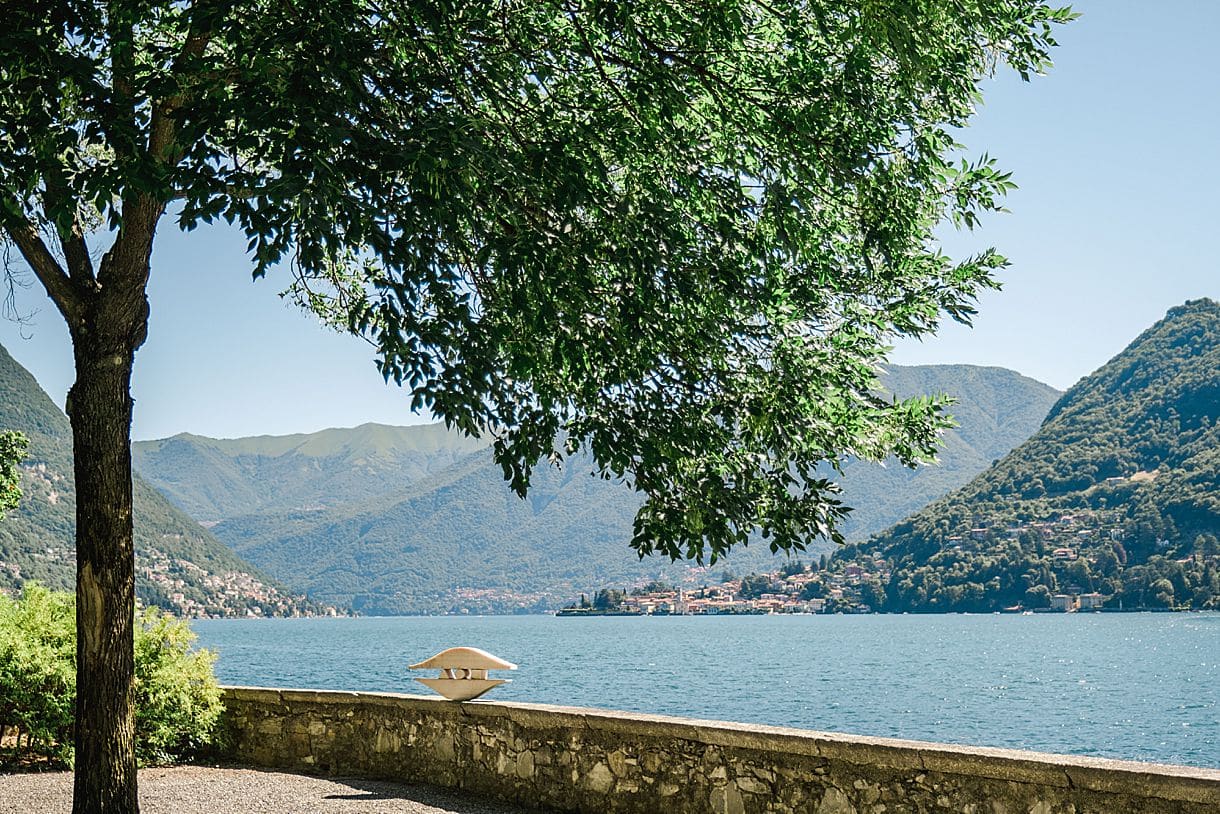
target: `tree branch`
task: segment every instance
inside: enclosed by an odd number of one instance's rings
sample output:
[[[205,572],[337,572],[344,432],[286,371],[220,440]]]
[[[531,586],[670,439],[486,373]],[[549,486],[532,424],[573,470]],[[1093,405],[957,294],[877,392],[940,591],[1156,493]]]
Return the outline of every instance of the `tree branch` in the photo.
[[[188,94],[183,88],[187,63],[202,56],[213,36],[212,26],[204,27],[199,15],[192,18],[183,47],[171,66],[171,73],[178,84],[178,92],[153,105],[149,134],[148,152],[151,158],[169,167],[179,162],[184,151],[175,145],[177,128],[172,116],[187,102]]]
[[[6,223],[4,228],[71,328],[75,329],[82,322],[85,303],[70,277],[61,267],[43,241],[32,223],[24,219],[17,223]]]
[[[76,200],[62,174],[62,167],[53,163],[44,174],[45,191],[51,211],[59,211],[70,206],[73,212],[71,225],[66,229],[56,223],[56,233],[59,238],[68,267],[68,272],[72,280],[80,290],[87,290],[96,284],[93,265],[78,214],[75,208]]]
[[[170,186],[164,193],[133,191],[122,200],[122,223],[113,245],[102,261],[98,274],[105,309],[112,318],[135,329],[130,340],[136,348],[144,341],[147,312],[146,289],[150,272],[149,261],[157,224],[174,192]],[[192,18],[183,47],[172,63],[171,74],[177,85],[175,93],[153,103],[148,132],[146,159],[168,176],[185,154],[185,149],[177,143],[178,129],[175,114],[190,99],[187,87],[188,64],[202,55],[213,35],[212,27],[202,22],[211,18],[201,13]]]

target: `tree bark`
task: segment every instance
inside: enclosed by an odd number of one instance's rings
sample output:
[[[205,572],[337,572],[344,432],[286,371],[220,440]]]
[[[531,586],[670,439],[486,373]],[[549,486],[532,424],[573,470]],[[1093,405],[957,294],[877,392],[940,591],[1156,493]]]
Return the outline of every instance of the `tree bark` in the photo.
[[[67,410],[73,431],[75,484],[77,496],[77,698],[76,702],[74,814],[136,814],[138,808],[134,743],[134,656],[133,651],[134,589],[133,496],[130,439],[133,402],[129,390],[136,346],[130,326],[105,325],[105,309],[97,309],[73,337],[77,378],[68,395]],[[140,314],[137,334],[142,339],[145,316]]]

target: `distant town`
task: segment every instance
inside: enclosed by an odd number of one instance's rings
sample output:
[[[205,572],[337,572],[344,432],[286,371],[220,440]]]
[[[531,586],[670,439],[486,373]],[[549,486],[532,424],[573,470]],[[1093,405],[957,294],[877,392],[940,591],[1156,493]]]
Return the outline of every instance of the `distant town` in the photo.
[[[671,586],[656,582],[631,590],[601,589],[590,598],[582,595],[580,601],[558,611],[559,616],[624,615],[705,615],[728,614],[808,614],[834,612],[869,613],[873,609],[863,601],[857,587],[863,569],[852,565],[854,577],[806,569],[802,563],[800,572],[755,574],[739,578],[729,577],[719,584],[692,589]]]
[[[147,586],[137,598],[137,605],[155,605],[180,617],[199,618],[333,616],[350,615],[334,608],[305,600],[301,597],[289,595],[244,571],[211,572],[186,559],[169,556],[159,550],[150,548],[138,552],[136,570]],[[45,547],[29,554],[34,561],[75,567],[75,550],[67,547]],[[0,579],[18,585],[24,580],[23,570],[17,563],[0,560]],[[13,594],[19,592],[0,583],[0,593]]]
[[[713,615],[724,614],[766,615],[774,614],[873,613],[879,605],[878,587],[889,581],[890,571],[884,560],[877,558],[870,564],[852,563],[833,571],[796,562],[777,572],[727,578],[719,584],[689,589],[656,582],[630,590],[603,589],[559,610],[557,616]],[[1027,612],[1069,612],[1101,610],[1106,597],[1096,592],[1052,595],[1049,606]],[[1022,606],[1005,609],[1010,612],[1026,612]]]
[[[170,557],[155,549],[150,549],[138,556],[137,573],[151,584],[158,594],[156,604],[182,617],[195,618],[333,616],[341,615],[334,607],[310,607],[298,597],[287,595],[246,572],[211,573],[188,560]],[[195,578],[189,581],[183,578],[189,574]],[[202,592],[194,587],[195,583],[202,587]]]

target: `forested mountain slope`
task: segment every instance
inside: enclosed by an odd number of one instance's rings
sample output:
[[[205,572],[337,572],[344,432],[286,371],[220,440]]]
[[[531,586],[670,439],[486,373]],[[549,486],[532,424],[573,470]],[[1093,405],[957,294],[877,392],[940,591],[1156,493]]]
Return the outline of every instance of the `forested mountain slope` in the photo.
[[[14,590],[27,580],[35,579],[57,589],[71,589],[75,584],[75,492],[73,482],[71,429],[68,420],[27,371],[0,347],[0,429],[20,430],[29,437],[28,457],[23,465],[21,504],[0,525],[0,588]],[[138,597],[147,604],[157,604],[183,614],[244,615],[249,611],[267,615],[317,609],[302,597],[289,596],[258,570],[246,563],[137,475],[134,482]]]
[[[348,603],[367,614],[552,607],[583,591],[658,577],[670,580],[714,581],[723,570],[775,569],[782,561],[760,545],[737,551],[709,573],[655,559],[640,562],[627,545],[638,500],[627,487],[590,477],[587,461],[567,461],[562,471],[542,470],[524,502],[510,492],[486,447],[434,425],[409,427],[364,426],[305,435],[218,440],[186,435],[135,444],[136,467],[178,504],[213,526],[215,534],[239,553],[291,585],[327,602]],[[850,461],[845,468],[845,500],[856,509],[844,530],[857,538],[879,530],[964,482],[1033,431],[1058,393],[1045,385],[1004,369],[963,366],[894,367],[885,378],[886,387],[901,395],[946,391],[960,400],[952,409],[962,427],[947,434],[942,463],[915,471]]]
[[[1173,309],[1113,359],[1059,398],[1038,432],[973,481],[861,546],[842,551],[839,560],[886,561],[888,607],[893,610],[990,610],[1021,603],[1028,607],[1044,606],[1052,593],[1101,593],[1110,607],[1215,607],[1220,599],[1220,544],[1220,304],[1199,299]]]

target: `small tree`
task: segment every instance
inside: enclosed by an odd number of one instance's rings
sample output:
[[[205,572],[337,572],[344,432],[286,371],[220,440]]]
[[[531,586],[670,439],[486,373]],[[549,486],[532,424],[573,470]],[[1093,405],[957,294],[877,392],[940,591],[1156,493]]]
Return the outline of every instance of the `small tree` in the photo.
[[[825,598],[829,596],[829,590],[824,582],[819,578],[806,583],[800,594],[800,599],[808,601],[812,599]]]
[[[1147,594],[1151,596],[1150,606],[1158,608],[1173,608],[1175,600],[1175,591],[1172,583],[1169,579],[1161,577],[1150,584]]]
[[[487,2],[56,0],[5,4],[0,46],[0,225],[64,316],[73,345],[77,377],[68,395],[77,497],[78,722],[74,811],[135,812],[131,380],[135,355],[147,336],[153,236],[168,210],[182,230],[222,217],[245,231],[255,276],[287,265],[301,303],[374,343],[384,375],[410,389],[412,402],[470,435],[490,434],[507,480],[524,494],[536,464],[585,449],[603,477],[625,480],[644,495],[631,543],[639,553],[715,559],[759,532],[776,551],[832,536],[845,510],[818,464],[848,456],[916,463],[935,453],[943,400],[879,398],[874,374],[893,336],[928,334],[945,314],[965,321],[1005,260],[992,250],[956,263],[939,252],[932,231],[946,218],[971,227],[1012,185],[990,160],[960,162],[952,135],[974,112],[980,79],[1004,61],[1024,76],[1047,67],[1052,28],[1072,15],[1036,0],[936,3],[729,0],[694,12],[687,3]]]
[[[860,583],[860,601],[875,612],[880,612],[887,606],[887,593],[884,585],[878,579],[866,579]]]
[[[7,512],[17,507],[21,497],[20,482],[21,475],[19,464],[25,458],[28,442],[23,434],[13,431],[0,432],[0,519],[3,519]]]
[[[11,728],[16,732],[15,759],[31,753],[62,762],[70,762],[72,752],[73,706],[76,678],[74,666],[75,637],[74,606],[70,595],[53,592],[35,583],[26,583],[19,599],[11,599],[0,593],[0,728]],[[24,750],[20,742],[25,735]]]
[[[753,573],[742,578],[739,591],[739,595],[744,599],[752,599],[760,597],[764,593],[772,592],[775,586],[770,575]]]

